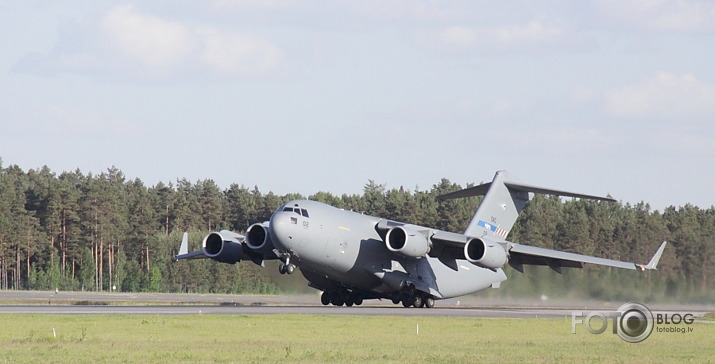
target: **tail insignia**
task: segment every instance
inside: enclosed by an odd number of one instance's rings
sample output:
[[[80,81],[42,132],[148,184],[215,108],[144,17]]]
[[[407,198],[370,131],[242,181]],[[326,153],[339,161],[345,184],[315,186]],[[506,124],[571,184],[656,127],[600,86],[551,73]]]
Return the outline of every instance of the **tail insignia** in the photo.
[[[495,234],[502,237],[506,237],[508,233],[509,232],[497,226],[487,223],[483,220],[479,220],[477,224],[479,226],[483,228],[487,229],[491,231]]]

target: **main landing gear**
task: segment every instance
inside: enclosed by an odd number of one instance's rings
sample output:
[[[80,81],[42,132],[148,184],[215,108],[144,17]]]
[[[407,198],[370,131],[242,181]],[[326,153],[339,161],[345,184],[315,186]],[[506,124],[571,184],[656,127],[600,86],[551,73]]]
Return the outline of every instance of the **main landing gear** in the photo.
[[[358,306],[363,303],[363,298],[359,293],[353,292],[343,289],[331,289],[324,291],[321,295],[321,303],[326,306],[331,304],[335,306],[347,306],[349,307],[354,305]],[[435,304],[434,298],[426,293],[410,290],[395,294],[392,298],[392,302],[395,304],[401,304],[405,307],[426,308],[433,308]]]
[[[344,305],[349,307],[354,305],[358,306],[363,303],[363,297],[355,292],[350,292],[346,290],[333,289],[325,291],[321,294],[321,303],[326,306],[330,304],[337,306],[342,306]]]

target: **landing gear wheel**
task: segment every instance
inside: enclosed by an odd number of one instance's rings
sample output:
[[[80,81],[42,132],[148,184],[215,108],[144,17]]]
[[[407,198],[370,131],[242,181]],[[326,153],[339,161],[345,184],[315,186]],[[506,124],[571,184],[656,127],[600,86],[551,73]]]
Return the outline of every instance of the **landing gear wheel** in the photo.
[[[434,299],[432,297],[428,297],[424,299],[424,301],[425,307],[429,308],[433,308],[435,303]]]
[[[295,265],[291,264],[286,264],[284,269],[286,274],[291,274],[293,273],[295,269]]]
[[[279,268],[279,273],[282,274],[286,274],[287,272],[287,267],[284,263],[280,263]]]
[[[361,296],[355,296],[354,299],[354,303],[356,306],[360,306],[363,302],[363,297]]]
[[[345,302],[343,297],[341,293],[336,290],[331,292],[330,296],[330,300],[333,305],[338,306],[342,306]]]
[[[324,291],[321,295],[321,303],[326,306],[330,304],[331,303],[329,291]]]
[[[423,307],[423,301],[422,297],[418,296],[415,296],[413,302],[413,307],[418,308]]]
[[[400,295],[400,299],[402,303],[403,307],[408,307],[412,306],[415,302],[416,296],[413,294],[409,292],[402,292]]]

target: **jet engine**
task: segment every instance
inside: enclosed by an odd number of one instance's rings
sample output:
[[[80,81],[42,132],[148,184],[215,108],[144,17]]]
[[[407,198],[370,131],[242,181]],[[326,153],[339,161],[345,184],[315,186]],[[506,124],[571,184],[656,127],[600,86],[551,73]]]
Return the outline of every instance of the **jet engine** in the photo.
[[[250,249],[256,252],[263,253],[267,253],[271,252],[274,248],[269,231],[269,225],[268,221],[263,223],[257,223],[252,225],[247,229],[245,242]]]
[[[417,258],[425,256],[430,250],[430,244],[427,238],[421,233],[413,231],[402,226],[397,226],[388,231],[385,238],[386,246],[390,251],[395,252],[408,257]]]
[[[213,232],[209,234],[204,238],[203,243],[204,254],[208,257],[219,262],[231,264],[235,264],[236,262],[250,258],[244,251],[242,243],[240,242],[238,238],[243,236],[227,231],[220,232]]]
[[[494,269],[502,267],[507,261],[507,255],[505,249],[498,243],[481,238],[473,238],[466,243],[464,247],[464,254],[466,259],[471,263],[485,268]]]

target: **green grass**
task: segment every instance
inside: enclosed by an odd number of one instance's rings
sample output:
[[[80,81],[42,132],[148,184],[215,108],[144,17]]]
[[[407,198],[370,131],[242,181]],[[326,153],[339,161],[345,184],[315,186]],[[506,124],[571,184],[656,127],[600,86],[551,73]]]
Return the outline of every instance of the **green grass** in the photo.
[[[140,362],[199,362],[308,363],[361,362],[396,363],[527,362],[534,363],[557,362],[602,362],[615,363],[646,362],[689,362],[706,363],[715,361],[715,324],[694,323],[692,333],[682,334],[653,332],[646,341],[630,345],[608,331],[600,335],[592,335],[581,326],[571,335],[571,319],[478,319],[468,318],[287,315],[245,316],[217,315],[165,316],[79,315],[9,315],[0,315],[0,362],[51,362],[55,363]]]

